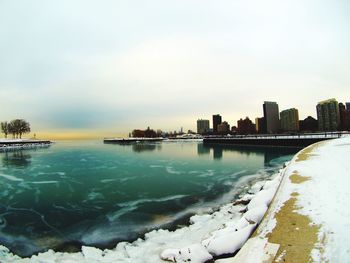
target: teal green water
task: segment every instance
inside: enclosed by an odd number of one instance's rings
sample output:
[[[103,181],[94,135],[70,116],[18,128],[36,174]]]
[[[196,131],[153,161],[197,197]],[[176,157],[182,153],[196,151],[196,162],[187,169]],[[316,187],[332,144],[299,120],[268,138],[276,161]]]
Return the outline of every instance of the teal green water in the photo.
[[[267,149],[240,149],[229,147],[205,147],[201,142],[168,142],[148,144],[118,145],[106,145],[98,141],[83,141],[81,142],[58,142],[47,148],[5,152],[0,152],[0,243],[19,255],[26,256],[51,248],[58,250],[75,249],[83,244],[101,247],[110,247],[122,240],[132,240],[155,227],[171,228],[186,221],[191,214],[202,212],[209,208],[215,208],[233,199],[238,192],[231,191],[241,183],[244,190],[243,178],[248,177],[267,177],[277,170],[280,165],[291,158],[295,150]]]

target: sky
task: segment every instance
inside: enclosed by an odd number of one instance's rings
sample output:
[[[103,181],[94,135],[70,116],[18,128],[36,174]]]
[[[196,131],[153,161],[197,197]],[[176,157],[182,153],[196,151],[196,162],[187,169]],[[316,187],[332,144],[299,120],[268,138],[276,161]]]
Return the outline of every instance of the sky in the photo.
[[[300,119],[310,115],[316,117],[315,107],[318,101],[334,98],[342,102],[350,101],[350,0],[222,0],[218,1],[200,0],[97,1],[85,0],[62,0],[58,1],[38,0],[0,0],[0,121],[23,118],[30,122],[32,130],[39,137],[103,137],[125,135],[134,128],[151,128],[164,130],[195,129],[197,118],[210,119],[213,114],[220,113],[224,119],[234,126],[239,118],[248,116],[252,119],[262,116],[262,105],[264,101],[277,101],[281,110],[294,107],[299,109]]]

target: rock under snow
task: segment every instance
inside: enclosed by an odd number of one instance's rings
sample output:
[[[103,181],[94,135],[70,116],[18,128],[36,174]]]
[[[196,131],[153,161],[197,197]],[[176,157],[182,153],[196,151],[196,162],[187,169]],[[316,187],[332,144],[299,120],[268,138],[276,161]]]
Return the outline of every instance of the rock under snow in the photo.
[[[161,254],[161,258],[165,260],[166,260],[179,263],[180,262],[205,263],[203,262],[205,262],[212,259],[213,258],[204,247],[200,244],[195,244],[179,249],[168,249],[164,250]]]

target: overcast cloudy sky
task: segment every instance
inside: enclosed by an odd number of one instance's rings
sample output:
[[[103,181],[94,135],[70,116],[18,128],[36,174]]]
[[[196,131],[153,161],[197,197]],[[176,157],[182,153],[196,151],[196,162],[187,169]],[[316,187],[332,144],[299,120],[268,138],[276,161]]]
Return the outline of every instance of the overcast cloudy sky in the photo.
[[[253,119],[262,115],[262,104],[264,100],[278,101],[281,110],[292,107],[299,108],[300,116],[315,115],[315,106],[318,101],[334,97],[340,101],[350,101],[350,0],[258,0],[184,1],[149,0],[145,1],[33,0],[29,1],[0,0],[0,120],[10,120],[17,117],[27,119],[38,134],[63,132],[72,133],[123,134],[134,128],[142,128],[148,126],[165,130],[194,129],[197,118],[211,118],[211,114],[220,113],[230,124],[235,124],[238,118],[248,116]]]

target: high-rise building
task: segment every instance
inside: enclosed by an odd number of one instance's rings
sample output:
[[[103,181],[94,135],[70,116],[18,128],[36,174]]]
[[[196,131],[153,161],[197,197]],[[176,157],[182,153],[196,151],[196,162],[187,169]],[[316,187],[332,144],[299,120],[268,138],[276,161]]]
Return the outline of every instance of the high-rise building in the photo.
[[[263,105],[264,116],[265,124],[264,123],[266,130],[264,130],[268,133],[276,133],[278,132],[280,128],[279,111],[278,104],[275,102],[273,102],[265,101]]]
[[[310,116],[309,116],[303,120],[299,121],[299,130],[302,132],[316,132],[318,129],[318,124],[317,120]]]
[[[218,132],[218,128],[217,130],[218,125],[222,123],[222,117],[218,114],[214,115],[213,116],[213,132],[216,133]]]
[[[265,121],[263,117],[261,118],[255,118],[255,126],[256,132],[262,134],[260,133],[264,133],[266,132]]]
[[[225,121],[217,125],[217,132],[220,133],[226,133],[230,132],[230,125]]]
[[[346,102],[345,105],[346,105],[346,109],[349,110],[350,110],[350,102]]]
[[[210,128],[209,127],[209,120],[202,119],[198,119],[197,122],[197,133],[199,134],[203,134],[208,133]]]
[[[334,99],[330,99],[328,100],[322,101],[318,103],[316,107],[317,113],[318,127],[320,131],[335,131],[339,129],[340,125],[340,117],[339,106],[338,102]]]
[[[350,109],[347,109],[343,103],[339,103],[340,122],[340,130],[345,131],[349,131],[350,129]]]
[[[290,108],[292,109],[283,110],[280,114],[280,118],[281,128],[283,131],[299,131],[299,117],[298,110],[294,108]]]
[[[241,118],[241,119],[237,121],[237,133],[240,134],[255,134],[256,132],[255,124],[247,117],[244,119]]]

